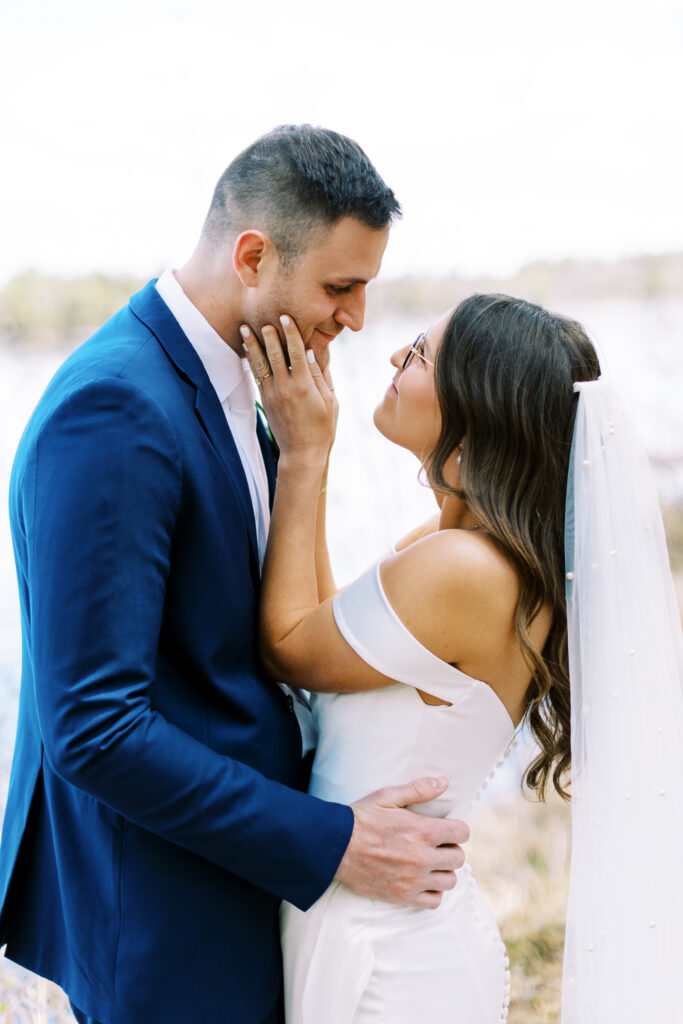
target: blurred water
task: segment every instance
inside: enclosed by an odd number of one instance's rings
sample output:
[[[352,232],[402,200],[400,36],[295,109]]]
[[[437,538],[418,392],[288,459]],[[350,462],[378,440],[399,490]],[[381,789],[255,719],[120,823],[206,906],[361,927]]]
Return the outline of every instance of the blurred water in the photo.
[[[427,324],[407,319],[377,321],[357,336],[346,332],[334,345],[333,374],[341,410],[328,487],[330,550],[338,583],[346,584],[414,525],[434,513],[436,507],[432,494],[417,481],[418,464],[412,456],[385,441],[372,426],[372,413],[394,372],[388,361],[392,351],[412,340]],[[609,368],[629,405],[656,466],[660,490],[667,501],[683,499],[683,301],[650,302],[644,303],[615,303],[575,304],[571,313],[583,322],[600,348],[603,363]],[[7,490],[12,457],[27,417],[64,354],[50,353],[24,353],[0,347],[0,605],[0,783],[6,781],[16,719],[20,655],[19,616],[7,513]]]
[[[50,378],[64,357],[64,354],[26,352],[0,347],[0,655],[0,784],[5,782],[14,735],[17,707],[21,651],[18,602],[7,507],[9,477],[15,450],[27,419]]]

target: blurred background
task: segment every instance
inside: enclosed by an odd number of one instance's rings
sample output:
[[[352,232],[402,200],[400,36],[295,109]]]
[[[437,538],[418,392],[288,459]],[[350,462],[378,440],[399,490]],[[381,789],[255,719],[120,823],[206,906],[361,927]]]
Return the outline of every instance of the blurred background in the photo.
[[[459,0],[351,0],[331,8],[303,0],[239,5],[211,0],[122,0],[106,7],[81,0],[6,2],[0,11],[0,85],[5,143],[0,172],[0,496],[5,509],[10,466],[20,433],[42,390],[63,357],[153,275],[185,261],[195,243],[216,179],[233,156],[259,134],[284,121],[322,124],[357,138],[400,199],[405,216],[393,230],[380,278],[370,288],[366,329],[335,341],[333,366],[341,416],[329,487],[331,551],[339,583],[345,583],[435,507],[417,478],[417,463],[375,435],[370,417],[390,378],[389,355],[474,289],[504,290],[551,306],[584,322],[632,411],[656,473],[679,596],[683,593],[683,158],[683,4],[677,0],[491,0],[474,4]],[[512,1024],[557,1021],[569,842],[568,810],[558,800],[541,807],[521,798],[518,781],[530,751],[523,737],[515,756],[492,782],[475,817],[467,856],[500,921],[513,967]],[[20,664],[18,611],[7,515],[0,516],[0,808],[4,802],[16,720]],[[0,1022],[48,1024],[69,1020],[59,991],[0,959]]]

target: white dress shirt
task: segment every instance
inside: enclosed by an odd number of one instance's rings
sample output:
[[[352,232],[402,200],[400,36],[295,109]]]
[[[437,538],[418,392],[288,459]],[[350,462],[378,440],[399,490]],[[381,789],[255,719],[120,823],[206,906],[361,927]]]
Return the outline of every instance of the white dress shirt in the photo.
[[[213,328],[185,294],[171,269],[167,269],[157,282],[156,288],[198,355],[217,394],[239,454],[248,484],[256,523],[259,558],[262,567],[270,518],[268,483],[265,467],[256,432],[256,397],[247,359],[239,357]]]
[[[256,431],[256,392],[247,359],[239,357],[213,328],[185,294],[170,267],[161,275],[156,284],[157,290],[198,355],[221,404],[237,448],[247,481],[255,517],[260,567],[263,565],[270,521],[268,479]],[[294,702],[294,708],[302,733],[303,753],[315,748],[316,738],[308,701],[302,692],[295,688],[281,684],[286,693],[290,694]]]

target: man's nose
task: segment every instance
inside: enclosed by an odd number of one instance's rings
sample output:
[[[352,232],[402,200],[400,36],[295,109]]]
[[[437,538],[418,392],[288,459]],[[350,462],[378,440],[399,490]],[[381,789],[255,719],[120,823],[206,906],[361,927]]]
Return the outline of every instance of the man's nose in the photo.
[[[353,294],[345,297],[343,303],[340,304],[335,311],[334,316],[335,321],[343,326],[355,332],[360,331],[364,324],[366,301],[365,288],[358,288]]]

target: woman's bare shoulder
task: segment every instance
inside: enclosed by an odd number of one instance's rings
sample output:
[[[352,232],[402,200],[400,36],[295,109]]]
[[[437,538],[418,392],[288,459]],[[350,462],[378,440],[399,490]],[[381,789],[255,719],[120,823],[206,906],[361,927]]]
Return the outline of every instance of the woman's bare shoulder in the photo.
[[[401,620],[430,650],[447,661],[458,661],[472,644],[479,646],[492,633],[508,632],[519,594],[519,582],[514,568],[490,536],[478,531],[447,529],[428,536],[389,557],[380,567],[381,579],[387,598]]]
[[[424,537],[435,534],[439,527],[440,514],[438,511],[429,519],[416,527],[395,543],[395,551],[399,552],[405,549]]]
[[[492,589],[498,592],[502,586],[504,596],[517,596],[518,582],[516,571],[508,558],[504,555],[495,541],[487,533],[471,530],[445,529],[420,538],[409,546],[395,552],[381,564],[382,579],[392,586],[394,582],[421,579],[422,585],[440,591],[451,589],[460,593],[464,589],[472,595],[478,591],[487,592]]]

